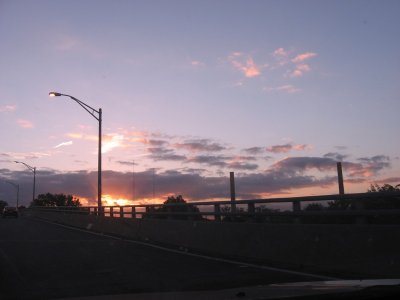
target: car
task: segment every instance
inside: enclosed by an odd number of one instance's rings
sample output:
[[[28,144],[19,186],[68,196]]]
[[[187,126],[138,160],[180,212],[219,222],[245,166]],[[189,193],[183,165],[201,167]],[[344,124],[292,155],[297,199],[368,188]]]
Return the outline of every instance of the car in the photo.
[[[18,218],[18,211],[16,207],[13,207],[7,206],[3,208],[3,213],[2,211],[3,217],[4,218],[8,216],[15,216],[13,217]]]

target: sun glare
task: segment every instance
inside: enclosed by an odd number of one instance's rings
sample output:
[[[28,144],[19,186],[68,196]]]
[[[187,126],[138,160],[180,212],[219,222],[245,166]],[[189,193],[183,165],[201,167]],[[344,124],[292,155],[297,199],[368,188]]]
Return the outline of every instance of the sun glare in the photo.
[[[113,197],[110,195],[107,194],[102,196],[102,201],[103,205],[108,206],[116,206],[133,205],[132,200],[124,199],[121,198],[117,199]]]

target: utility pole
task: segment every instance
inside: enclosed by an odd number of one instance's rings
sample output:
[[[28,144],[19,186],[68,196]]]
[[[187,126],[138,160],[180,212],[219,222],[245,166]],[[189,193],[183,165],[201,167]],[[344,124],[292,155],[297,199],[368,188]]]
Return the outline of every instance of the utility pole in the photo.
[[[342,171],[342,164],[341,162],[337,162],[337,168],[338,178],[339,194],[342,195],[345,193],[344,190],[343,174]]]
[[[234,213],[236,212],[236,204],[234,203],[236,200],[235,189],[235,185],[234,172],[230,172],[230,187],[231,205],[231,212]]]

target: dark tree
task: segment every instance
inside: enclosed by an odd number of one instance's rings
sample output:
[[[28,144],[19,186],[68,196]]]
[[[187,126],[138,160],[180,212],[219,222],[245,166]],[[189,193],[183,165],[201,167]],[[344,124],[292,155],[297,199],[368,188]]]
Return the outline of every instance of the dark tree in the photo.
[[[153,208],[142,216],[145,218],[168,219],[189,220],[189,219],[194,220],[202,220],[202,217],[198,208],[195,206],[186,202],[181,195],[175,197],[170,195],[160,208]],[[174,215],[173,213],[183,213],[182,215]],[[191,213],[191,215],[185,215],[184,213]],[[166,214],[168,213],[172,213],[171,215]],[[156,214],[161,213],[163,214]]]
[[[371,184],[369,190],[368,188],[368,192],[396,192],[400,191],[400,184],[393,186],[389,184],[385,184],[382,186],[377,185],[379,184]]]
[[[8,203],[6,201],[0,200],[0,211],[2,211],[5,206],[8,206]]]
[[[394,209],[392,208],[400,209],[400,200],[398,196],[391,195],[391,193],[400,191],[400,185],[393,186],[389,184],[385,184],[381,186],[377,184],[371,184],[367,192],[381,194],[381,197],[373,198],[369,198],[361,199],[360,201],[365,209]],[[355,209],[356,207],[355,202],[349,199],[338,199],[328,203],[328,208],[332,210],[338,210]]]
[[[322,204],[318,203],[311,203],[307,205],[304,209],[306,211],[320,211],[324,210],[324,206]]]
[[[73,195],[58,194],[54,194],[49,193],[45,194],[39,194],[37,198],[31,203],[31,206],[53,206],[51,207],[58,206],[69,206],[76,207],[81,206],[79,199],[72,196]]]

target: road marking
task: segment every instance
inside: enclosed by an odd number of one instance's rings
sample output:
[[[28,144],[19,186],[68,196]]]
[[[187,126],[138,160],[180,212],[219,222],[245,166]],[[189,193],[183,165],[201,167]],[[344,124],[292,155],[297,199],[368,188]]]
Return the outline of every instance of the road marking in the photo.
[[[206,255],[187,252],[184,250],[178,250],[145,242],[133,240],[127,238],[123,238],[107,234],[90,231],[83,229],[63,224],[57,223],[42,219],[34,219],[43,222],[48,223],[69,229],[78,231],[98,236],[105,237],[113,239],[127,242],[140,245],[146,246],[157,249],[173,253],[195,257],[213,261],[222,262],[236,265],[240,267],[250,267],[265,270],[272,271],[294,275],[305,276],[322,280],[342,280],[342,279],[334,277],[327,276],[314,274],[305,272],[296,271],[259,265],[251,263],[242,262],[234,260],[215,257],[210,256]]]

